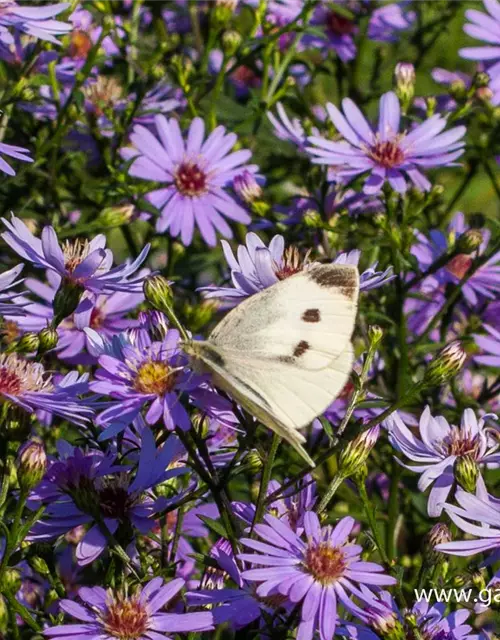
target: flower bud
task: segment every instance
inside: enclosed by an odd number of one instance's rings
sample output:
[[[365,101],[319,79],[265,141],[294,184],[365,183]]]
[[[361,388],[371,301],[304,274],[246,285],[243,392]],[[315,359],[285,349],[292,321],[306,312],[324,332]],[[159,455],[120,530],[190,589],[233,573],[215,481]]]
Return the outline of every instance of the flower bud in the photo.
[[[230,57],[234,55],[238,49],[242,41],[241,35],[235,30],[231,30],[225,32],[222,37],[222,48],[226,56]]]
[[[231,18],[235,11],[238,4],[238,0],[216,0],[213,15],[214,22],[218,25],[221,26],[225,25]]]
[[[29,557],[28,562],[31,568],[42,577],[46,577],[50,575],[50,571],[48,566],[45,560],[39,556]]]
[[[53,349],[57,346],[58,342],[58,334],[56,329],[52,327],[47,327],[38,332],[39,344],[38,353],[41,354],[45,353]]]
[[[29,332],[22,335],[18,342],[13,346],[17,353],[34,353],[38,350],[39,346],[39,336],[33,332]]]
[[[387,640],[403,640],[406,636],[403,626],[395,613],[388,607],[384,610],[368,609],[369,623],[372,629],[379,635],[383,637]]]
[[[169,281],[161,275],[150,275],[145,278],[143,288],[144,294],[147,301],[156,309],[168,314],[172,307],[173,303],[173,293]]]
[[[263,194],[260,186],[251,172],[245,170],[244,172],[235,176],[233,183],[233,187],[236,193],[242,200],[248,204],[250,204],[261,198]]]
[[[434,386],[443,384],[459,373],[465,362],[466,358],[466,354],[459,339],[451,342],[438,352],[434,359],[430,363],[424,376],[423,382],[424,386]]]
[[[192,425],[195,430],[202,439],[205,439],[209,434],[209,430],[210,420],[208,416],[199,412],[195,412],[192,418]]]
[[[131,203],[127,205],[113,207],[109,207],[102,210],[99,215],[98,219],[101,224],[106,227],[112,227],[121,226],[129,222],[133,215],[135,208]]]
[[[20,449],[18,453],[17,464],[17,471],[18,479],[21,490],[27,492],[39,484],[45,474],[47,467],[47,458],[43,444],[35,440],[31,440],[24,444]]]
[[[483,591],[486,587],[486,582],[484,574],[479,570],[473,573],[472,578],[472,582],[474,586],[479,592]]]
[[[469,229],[458,238],[456,244],[456,248],[459,253],[466,254],[470,254],[477,250],[481,245],[483,241],[483,237],[481,231],[478,229]]]
[[[56,327],[66,318],[72,315],[77,308],[84,290],[84,288],[79,284],[69,279],[65,278],[61,283],[55,295],[53,304],[54,310],[54,317],[53,326]]]
[[[480,88],[484,87],[488,87],[488,86],[490,82],[490,77],[488,73],[486,72],[479,72],[475,74],[473,82],[475,87]]]
[[[452,540],[451,532],[447,525],[443,523],[436,523],[424,537],[422,550],[423,552],[423,556],[424,562],[428,565],[436,564],[443,556],[440,552],[435,549],[436,545],[446,543]]]
[[[256,450],[253,450],[248,452],[245,456],[242,461],[242,466],[247,466],[252,472],[256,473],[260,471],[263,465],[262,459],[259,454]]]
[[[464,490],[470,493],[475,493],[477,482],[479,475],[479,469],[477,464],[473,457],[469,455],[465,455],[457,458],[454,467],[454,474],[457,481]]]
[[[402,104],[404,112],[408,109],[414,96],[416,76],[413,64],[401,62],[395,66],[395,73],[396,93]]]
[[[307,209],[303,215],[303,221],[306,227],[313,228],[321,228],[323,225],[323,221],[320,214],[317,210],[311,209]]]
[[[339,470],[339,475],[346,477],[353,475],[366,461],[370,452],[376,443],[380,433],[380,426],[376,425],[360,434],[350,442],[347,445],[340,455],[338,464]]]
[[[21,586],[22,581],[20,572],[14,568],[7,568],[4,573],[0,587],[0,592],[3,591],[11,593],[17,593]]]
[[[368,329],[368,336],[370,343],[371,347],[376,347],[380,342],[383,336],[383,330],[377,325],[371,325]]]
[[[426,117],[429,118],[433,116],[435,112],[437,105],[437,99],[433,96],[429,96],[426,100]]]

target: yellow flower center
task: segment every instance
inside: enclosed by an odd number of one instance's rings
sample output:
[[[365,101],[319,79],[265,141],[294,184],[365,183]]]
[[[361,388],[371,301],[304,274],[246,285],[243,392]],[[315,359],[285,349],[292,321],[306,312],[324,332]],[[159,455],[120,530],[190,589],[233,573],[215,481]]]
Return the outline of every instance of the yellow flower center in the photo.
[[[142,637],[147,630],[148,626],[148,613],[137,597],[133,597],[129,598],[123,595],[117,595],[108,605],[107,610],[103,617],[103,621],[106,631],[112,636],[121,640],[135,640]]]
[[[148,361],[141,365],[137,373],[136,378],[134,383],[134,387],[138,392],[160,396],[164,395],[172,389],[175,383],[176,378],[175,373],[169,365],[163,362],[155,361]]]
[[[306,570],[319,582],[324,585],[328,585],[336,582],[343,574],[347,566],[343,552],[339,547],[331,546],[328,542],[323,542],[318,544],[312,543],[306,551],[305,562]]]

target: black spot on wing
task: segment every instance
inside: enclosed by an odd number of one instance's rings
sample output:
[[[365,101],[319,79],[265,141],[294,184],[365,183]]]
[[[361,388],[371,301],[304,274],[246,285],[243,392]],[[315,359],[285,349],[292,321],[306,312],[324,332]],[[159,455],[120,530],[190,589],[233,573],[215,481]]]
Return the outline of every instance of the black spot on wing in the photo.
[[[320,311],[317,309],[307,309],[302,315],[302,320],[305,322],[311,323],[315,323],[320,321]]]
[[[226,364],[223,357],[216,350],[209,347],[205,347],[204,354],[205,352],[205,357],[216,365],[222,367]]]
[[[299,357],[303,355],[310,347],[310,346],[307,342],[302,340],[296,346],[294,350],[293,354],[295,357]]]
[[[331,265],[319,265],[309,271],[309,278],[322,287],[329,288],[338,288],[342,294],[351,300],[355,298],[358,287],[358,277],[356,269],[341,265],[329,264]]]

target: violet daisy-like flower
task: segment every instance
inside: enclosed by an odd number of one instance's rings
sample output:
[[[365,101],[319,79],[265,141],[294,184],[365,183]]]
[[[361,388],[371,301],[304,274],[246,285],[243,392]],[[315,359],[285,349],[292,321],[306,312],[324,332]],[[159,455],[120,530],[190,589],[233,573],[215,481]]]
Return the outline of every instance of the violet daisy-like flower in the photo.
[[[500,104],[500,2],[497,0],[483,0],[484,7],[488,13],[484,13],[475,9],[471,9],[467,10],[465,15],[470,22],[464,25],[464,31],[470,36],[485,43],[485,46],[480,46],[463,48],[458,51],[463,58],[484,62],[491,80],[489,86],[493,93],[492,103],[496,105]]]
[[[20,4],[14,0],[2,0],[0,7],[0,41],[7,45],[14,44],[14,38],[10,31],[10,29],[56,44],[60,44],[55,36],[67,34],[71,29],[71,24],[52,19],[57,15],[69,8],[71,3],[63,3],[42,6],[38,5]]]
[[[28,149],[0,142],[0,153],[2,154],[21,161],[30,163],[34,160],[27,154],[31,153]],[[15,170],[11,167],[9,163],[0,156],[0,171],[2,171],[8,175],[15,176],[16,174]],[[0,12],[1,14],[1,7]]]
[[[202,118],[196,118],[192,121],[185,140],[176,119],[167,120],[163,115],[156,115],[155,120],[157,137],[142,125],[136,125],[130,137],[131,142],[135,148],[122,148],[122,156],[128,160],[134,159],[129,168],[129,174],[136,177],[163,183],[165,187],[150,192],[146,198],[162,213],[156,223],[156,230],[160,233],[168,232],[174,237],[180,236],[182,243],[187,246],[191,244],[195,228],[199,229],[204,241],[211,246],[216,245],[216,231],[225,237],[232,237],[232,231],[225,218],[248,225],[251,219],[249,215],[227,191],[235,176],[246,170],[254,174],[258,167],[244,164],[251,158],[251,151],[243,149],[230,153],[237,140],[236,134],[226,132],[225,127],[219,126],[205,139],[205,126]]]
[[[112,453],[105,455],[97,451],[84,452],[63,442],[59,443],[59,459],[51,463],[43,481],[30,495],[30,507],[37,508],[42,504],[47,506],[43,518],[32,527],[28,538],[33,541],[43,541],[52,540],[71,531],[76,526],[84,525],[89,528],[76,547],[76,559],[81,566],[92,562],[107,549],[109,533],[115,534],[122,528],[128,531],[131,526],[142,535],[154,528],[156,513],[174,503],[176,498],[156,498],[151,489],[155,485],[184,473],[185,469],[176,463],[170,468],[178,443],[174,436],[160,449],[156,449],[154,438],[149,429],[144,429],[139,460],[135,477],[131,479],[130,466],[115,464]]]
[[[187,431],[191,425],[189,417],[179,398],[179,394],[184,392],[188,393],[199,386],[199,376],[195,376],[186,369],[187,360],[181,352],[179,332],[175,329],[169,329],[163,341],[153,341],[146,332],[141,332],[141,339],[136,341],[131,334],[122,336],[122,342],[117,338],[112,342],[113,353],[103,353],[98,358],[99,368],[95,374],[96,380],[90,384],[91,391],[111,397],[111,406],[98,416],[96,422],[105,429],[101,435],[101,439],[107,439],[124,430],[140,413],[143,409],[147,409],[145,419],[148,424],[154,424],[161,420],[168,431],[178,427]],[[92,335],[87,329],[87,335],[95,336],[95,331]]]
[[[81,602],[65,599],[59,602],[60,610],[80,622],[60,625],[46,629],[43,634],[48,638],[57,638],[57,640],[73,640],[78,637],[93,640],[167,640],[178,633],[205,631],[213,628],[213,617],[211,612],[173,613],[161,612],[185,585],[184,580],[178,578],[166,583],[157,576],[131,594],[102,588],[98,586],[90,588],[86,587],[79,588],[78,595]]]
[[[259,583],[256,592],[261,598],[276,595],[286,596],[287,601],[301,608],[298,636],[304,640],[311,640],[318,630],[321,640],[331,640],[335,632],[338,601],[348,611],[355,613],[359,608],[350,598],[349,593],[359,596],[360,590],[355,583],[377,587],[396,584],[395,579],[383,573],[383,568],[376,563],[360,561],[361,546],[351,543],[348,539],[356,523],[352,517],[345,517],[334,527],[329,526],[321,528],[318,517],[314,512],[308,511],[304,517],[304,534],[300,537],[287,524],[270,515],[264,516],[265,524],[257,524],[254,530],[262,541],[245,538],[241,540],[242,544],[257,552],[240,554],[238,559],[258,567],[243,572],[242,578]]]
[[[419,426],[420,440],[411,432],[398,414],[394,414],[389,433],[391,444],[417,465],[408,465],[401,463],[404,467],[421,475],[418,486],[422,492],[433,485],[428,502],[428,512],[431,517],[437,517],[441,514],[444,504],[457,480],[461,482],[464,471],[460,468],[463,463],[475,466],[485,464],[497,466],[500,462],[498,431],[487,424],[486,420],[497,417],[489,414],[478,420],[472,409],[466,409],[463,414],[460,427],[450,425],[443,416],[432,417],[429,406],[425,408],[420,419]]]
[[[85,424],[93,414],[92,409],[83,401],[77,397],[88,390],[88,374],[79,375],[75,372],[70,372],[57,382],[51,374],[47,372],[42,364],[28,360],[15,353],[6,354],[0,353],[0,398],[5,402],[9,402],[32,414],[38,411],[45,411],[59,416],[71,422],[81,425]]]
[[[86,240],[67,241],[60,247],[54,228],[48,225],[43,229],[41,239],[35,237],[21,219],[12,215],[11,220],[2,219],[7,230],[0,235],[8,245],[24,259],[32,263],[37,267],[51,270],[60,275],[62,279],[78,285],[92,293],[111,293],[115,291],[141,292],[144,275],[135,274],[146,258],[149,251],[148,244],[134,261],[112,268],[113,256],[109,249],[105,249],[107,238],[103,235],[97,235],[90,242]]]
[[[307,135],[298,118],[294,118],[290,119],[283,106],[279,101],[276,106],[277,116],[275,116],[272,112],[268,112],[267,116],[273,127],[275,135],[282,140],[291,142],[297,146],[300,150],[304,150],[307,139]]]
[[[285,242],[283,236],[277,235],[272,238],[268,246],[255,233],[251,232],[246,235],[246,246],[240,245],[235,256],[229,244],[225,240],[221,241],[225,258],[231,271],[231,278],[233,287],[225,287],[209,286],[200,288],[207,298],[220,298],[231,306],[240,302],[247,297],[256,293],[284,279],[309,267],[308,255],[303,259],[296,247],[291,246],[285,249]],[[372,267],[360,274],[360,290],[368,290],[381,286],[394,278],[391,267],[382,272],[376,272],[376,262]],[[360,251],[352,251],[346,254],[340,254],[333,262],[340,264],[358,264]]]
[[[19,293],[11,290],[23,281],[18,279],[18,277],[22,270],[24,265],[17,265],[17,266],[0,274],[0,316],[21,316],[25,314],[24,303],[19,302]]]
[[[438,288],[449,283],[456,285],[467,275],[472,266],[474,258],[483,254],[487,249],[491,234],[488,229],[471,229],[466,223],[463,213],[459,212],[454,217],[448,227],[446,234],[439,230],[432,230],[429,238],[420,233],[416,234],[418,241],[411,249],[412,254],[417,258],[422,271],[428,269],[432,263],[463,240],[464,234],[478,234],[477,249],[470,253],[458,253],[441,269],[424,282],[432,288],[432,283]],[[489,299],[494,300],[500,294],[500,250],[494,254],[480,267],[474,273],[462,286],[462,294],[470,306],[474,307],[479,304],[480,300]]]
[[[358,31],[355,21],[335,10],[329,3],[319,2],[315,9],[310,24],[318,28],[324,28],[323,36],[308,36],[304,40],[309,46],[317,48],[322,51],[330,49],[335,51],[338,56],[343,62],[347,62],[353,59],[356,55],[356,46],[354,42],[354,37]]]
[[[59,358],[75,364],[95,364],[96,358],[88,351],[89,339],[83,329],[90,328],[98,332],[107,340],[125,330],[136,327],[139,323],[137,319],[127,317],[128,313],[137,308],[145,299],[143,293],[118,291],[108,295],[102,294],[97,296],[93,305],[64,319],[57,327],[58,336],[57,353]],[[9,311],[5,318],[8,325],[8,335],[14,338],[25,332],[39,332],[54,320],[53,301],[61,281],[60,275],[52,271],[47,271],[47,284],[31,278],[26,278],[25,284],[28,291],[36,295],[39,300],[35,302],[31,299],[21,298],[25,315],[18,319]]]
[[[464,532],[478,538],[443,543],[436,545],[435,550],[448,554],[467,557],[475,554],[493,550],[500,550],[500,501],[488,494],[483,488],[477,496],[460,489],[455,493],[455,498],[459,506],[446,503],[444,509],[454,523]]]
[[[342,139],[336,142],[319,136],[314,136],[307,138],[312,145],[306,149],[313,157],[312,162],[319,164],[334,166],[336,175],[342,179],[369,173],[364,185],[364,193],[378,193],[387,180],[396,192],[403,193],[408,189],[407,177],[419,190],[428,191],[432,187],[429,181],[419,169],[450,165],[463,154],[465,127],[459,125],[442,134],[447,122],[441,115],[435,115],[407,132],[400,132],[401,107],[395,92],[388,92],[382,96],[380,103],[378,129],[374,131],[354,102],[348,98],[342,100],[344,115],[331,103],[327,103],[327,110],[331,120],[337,129]]]

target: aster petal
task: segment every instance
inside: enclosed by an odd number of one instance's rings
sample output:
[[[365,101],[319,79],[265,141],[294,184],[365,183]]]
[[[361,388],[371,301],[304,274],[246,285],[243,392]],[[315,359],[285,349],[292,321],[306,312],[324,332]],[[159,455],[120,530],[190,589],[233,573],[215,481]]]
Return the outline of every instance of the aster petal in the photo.
[[[200,154],[201,146],[203,142],[205,131],[205,127],[203,119],[199,117],[195,117],[191,123],[188,134],[187,139],[186,146],[186,150],[187,154],[191,155]]]
[[[42,232],[42,248],[45,259],[50,266],[60,273],[65,273],[65,261],[63,252],[59,245],[56,233],[52,226],[45,226]]]
[[[85,622],[96,622],[96,615],[91,612],[90,610],[75,602],[65,599],[59,601],[59,606],[61,610],[75,618],[76,618]]]
[[[333,124],[346,140],[356,147],[359,147],[361,142],[359,137],[355,131],[351,127],[342,113],[331,103],[327,103],[326,109]],[[343,102],[343,109],[349,108],[350,101],[347,97]]]
[[[178,578],[171,581],[167,584],[159,589],[151,599],[148,599],[148,608],[153,614],[160,610],[168,602],[182,589],[185,583],[183,579]]]
[[[335,590],[331,585],[322,589],[319,614],[320,628],[320,636],[321,640],[331,640],[335,633],[337,614],[337,604]]]
[[[305,621],[315,618],[320,606],[323,588],[319,582],[314,581],[304,598],[301,611],[301,618]]]
[[[391,91],[383,94],[380,101],[379,114],[379,121],[378,130],[380,141],[392,140],[399,130],[400,118],[401,113],[399,101],[395,93]]]

